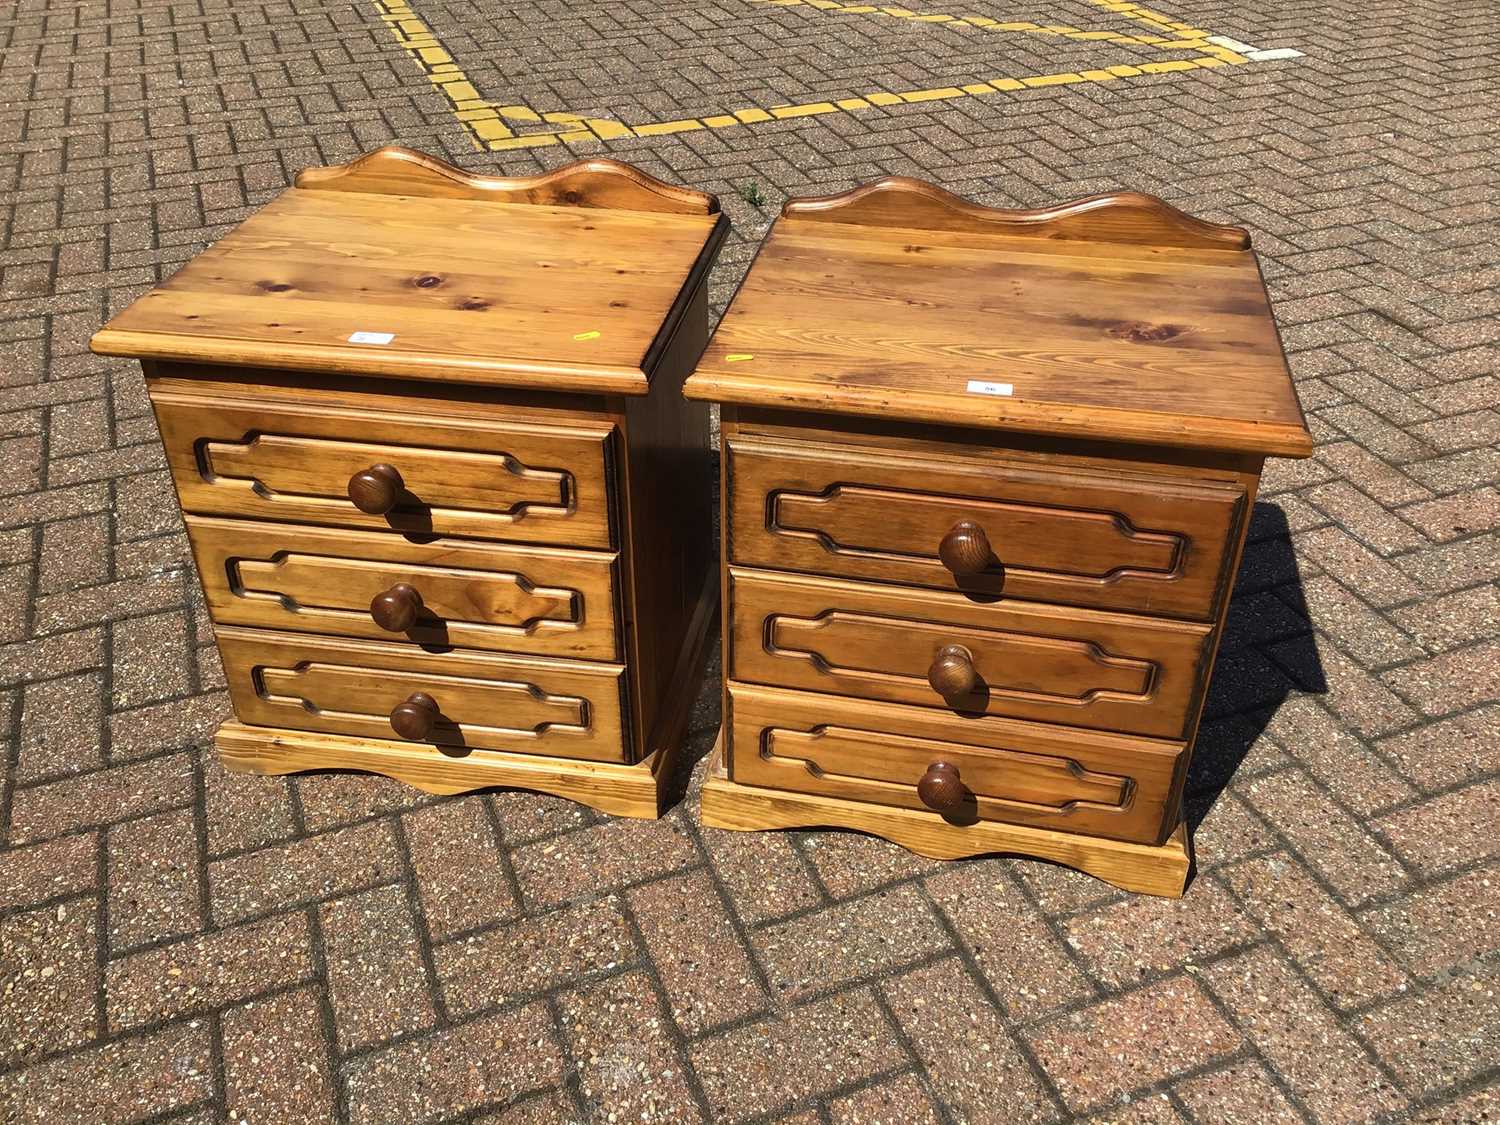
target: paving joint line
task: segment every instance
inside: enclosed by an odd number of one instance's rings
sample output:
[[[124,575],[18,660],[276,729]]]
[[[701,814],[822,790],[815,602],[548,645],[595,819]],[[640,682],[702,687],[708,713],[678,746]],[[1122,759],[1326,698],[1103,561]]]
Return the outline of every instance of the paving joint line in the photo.
[[[651,989],[660,1030],[663,1037],[677,1049],[681,1062],[681,1076],[688,1088],[689,1095],[708,1120],[714,1118],[714,1109],[693,1060],[690,1041],[676,1020],[670,995],[664,983],[648,942],[627,896],[622,893],[619,897],[619,909],[631,935],[638,958],[638,965],[633,971],[643,975]],[[572,1036],[559,1002],[557,1026],[565,1036]],[[573,1052],[565,1048],[568,1057],[573,1058]]]
[[[945,932],[952,947],[952,956],[967,975],[978,993],[991,1005],[1025,1065],[1053,1106],[1066,1116],[1070,1112],[1066,1100],[1053,1077],[1041,1063],[1021,1029],[1021,1021],[991,983],[976,955],[957,926],[934,898],[924,881],[919,892],[929,905],[941,930]],[[1095,1002],[1099,1001],[1099,990],[1091,975],[1084,971],[1084,978],[1094,990],[1088,1000]],[[884,995],[876,988],[877,1001],[884,1010],[888,1007]],[[1009,871],[1002,871],[1001,878],[1011,879],[1013,885],[1018,882]],[[904,1031],[892,1013],[887,1013],[904,1037]],[[912,1055],[921,1063],[921,1055],[913,1048]]]
[[[703,860],[703,871],[724,912],[726,921],[743,948],[752,975],[766,997],[767,1007],[755,1014],[760,1015],[774,1006],[775,991],[769,977],[756,954],[750,938],[750,927],[740,915],[734,898],[714,864],[711,852],[702,840],[701,825],[687,820],[688,833]],[[689,793],[683,800],[696,799],[696,795]]]
[[[556,995],[548,993],[540,1001],[546,1011],[549,1022],[549,1032],[563,1062],[559,1085],[567,1099],[572,1103],[580,1121],[588,1121],[594,1117],[591,1104],[583,1089],[581,1072],[566,1042],[562,1011]]]
[[[1211,984],[1198,982],[1200,974],[1192,974],[1195,986],[1221,1018],[1239,1037],[1243,1045],[1241,1049],[1259,1061],[1272,1083],[1289,1103],[1306,1121],[1316,1123],[1320,1119],[1303,1102],[1294,1084],[1266,1054],[1247,1026]],[[1267,943],[1258,943],[1250,948],[1231,951],[1210,963],[1228,962],[1234,957],[1246,955],[1262,948],[1269,949],[1271,956],[1287,961],[1284,950]],[[1343,1029],[1343,1022],[1335,1015],[1335,1023]],[[1296,972],[1296,966],[1291,964],[1292,972]]]
[[[495,849],[503,880],[510,891],[517,918],[528,917],[525,892],[515,868],[513,852],[516,848],[507,839],[493,793],[482,792],[477,795],[480,812],[487,826]],[[455,931],[446,935],[444,941],[456,938],[463,931]],[[439,806],[447,802],[437,802]]]
[[[446,1022],[451,1018],[436,961],[436,946],[422,900],[416,865],[412,858],[410,844],[401,815],[394,815],[390,829],[403,869],[403,877],[395,885],[401,887],[411,920],[412,932],[435,1019],[439,1022]],[[356,891],[341,898],[351,898],[364,892]]]
[[[1267,831],[1279,844],[1275,851],[1244,856],[1214,868],[1216,882],[1227,896],[1262,935],[1262,942],[1250,943],[1253,948],[1266,943],[1280,953],[1291,969],[1335,1017],[1340,1025],[1353,1020],[1361,1010],[1374,1010],[1405,995],[1411,982],[1426,983],[1423,978],[1409,969],[1404,961],[1383,937],[1365,925],[1364,918],[1379,906],[1368,903],[1354,905],[1345,901],[1277,825],[1261,815]],[[1362,935],[1406,978],[1396,993],[1347,1007],[1341,1006],[1323,985],[1316,981],[1298,956],[1293,953],[1279,934],[1261,921],[1226,876],[1233,870],[1261,859],[1285,857],[1298,866],[1311,883],[1341,909]],[[1409,882],[1391,897],[1410,899],[1414,888]]]

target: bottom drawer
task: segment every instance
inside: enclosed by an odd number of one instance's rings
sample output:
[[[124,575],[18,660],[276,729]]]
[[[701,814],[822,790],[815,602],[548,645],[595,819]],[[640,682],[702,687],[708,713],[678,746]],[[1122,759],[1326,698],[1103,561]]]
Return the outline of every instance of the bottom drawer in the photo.
[[[407,741],[437,747],[450,754],[494,750],[613,762],[628,761],[624,728],[624,669],[616,665],[466,652],[427,654],[405,646],[221,626],[216,630],[235,713],[244,724]]]
[[[1176,824],[1179,773],[1187,764],[1186,744],[992,717],[965,718],[923,708],[859,701],[733,683],[729,684],[728,766],[731,779],[739,783],[917,809],[932,808],[951,822],[999,821],[1158,845]]]

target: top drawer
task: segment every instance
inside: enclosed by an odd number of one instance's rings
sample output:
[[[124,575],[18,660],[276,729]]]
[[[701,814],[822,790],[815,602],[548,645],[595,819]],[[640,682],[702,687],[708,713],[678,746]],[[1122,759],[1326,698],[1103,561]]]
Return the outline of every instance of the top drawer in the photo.
[[[499,413],[458,418],[318,404],[269,402],[152,388],[152,400],[183,509],[192,513],[395,530],[421,535],[470,537],[605,548],[612,545],[608,482],[613,424],[586,419],[560,426]]]
[[[1245,491],[1237,484],[1112,473],[1065,466],[1032,466],[1016,461],[983,460],[738,438],[727,442],[731,561],[743,564],[914,584],[951,590],[1211,621],[1226,565],[1245,507]]]

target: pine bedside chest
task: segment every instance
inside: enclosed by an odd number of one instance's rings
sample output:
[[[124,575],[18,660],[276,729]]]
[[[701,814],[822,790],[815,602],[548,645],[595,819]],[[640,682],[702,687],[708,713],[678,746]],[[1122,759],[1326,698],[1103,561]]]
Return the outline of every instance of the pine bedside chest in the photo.
[[[685,402],[679,387],[707,341],[705,278],[728,228],[713,196],[668,186],[621,163],[591,159],[533,179],[479,178],[407,149],[386,148],[342,167],[315,169],[167,281],[121,313],[92,339],[95,352],[140,358],[218,640],[236,718],[221,725],[215,741],[228,768],[270,773],[333,767],[374,771],[444,794],[493,785],[548,791],[622,815],[656,817],[664,767],[682,736],[717,598],[710,515],[707,406]]]
[[[787,203],[684,392],[722,403],[724,727],[702,800],[704,824],[737,829],[833,825],[873,832],[940,859],[997,851],[1043,857],[1140,892],[1181,895],[1190,863],[1181,809],[1186,770],[1264,457],[1309,455],[1311,446],[1247,233],[1198,221],[1151,197],[1121,193],[1038,212],[989,210],[915,180],[887,179],[840,196]]]

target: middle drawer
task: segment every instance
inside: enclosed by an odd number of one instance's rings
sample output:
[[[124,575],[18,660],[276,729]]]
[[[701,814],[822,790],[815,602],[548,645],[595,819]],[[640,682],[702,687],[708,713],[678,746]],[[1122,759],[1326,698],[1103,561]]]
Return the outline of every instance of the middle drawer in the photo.
[[[1103,612],[1006,599],[980,603],[964,595],[731,568],[728,597],[732,633],[726,677],[741,681],[949,709],[958,713],[999,715],[1170,738],[1184,736],[1201,687],[1211,625]]]
[[[189,516],[184,518],[213,619],[218,623],[413,642],[430,647],[458,647],[611,661],[618,658],[614,553],[439,539],[416,543],[402,535]]]

